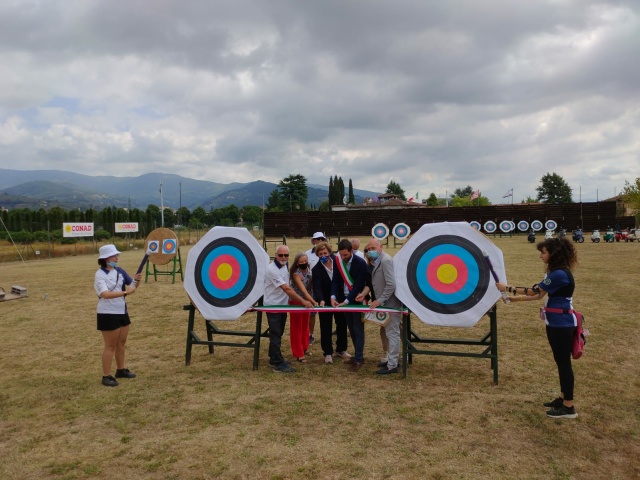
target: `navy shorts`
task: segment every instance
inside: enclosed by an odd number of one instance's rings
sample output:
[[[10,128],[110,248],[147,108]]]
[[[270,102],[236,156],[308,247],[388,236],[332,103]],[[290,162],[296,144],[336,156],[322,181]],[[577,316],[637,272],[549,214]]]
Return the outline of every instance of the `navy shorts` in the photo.
[[[97,314],[97,330],[104,331],[111,331],[123,327],[130,325],[131,323],[128,313],[122,314]]]

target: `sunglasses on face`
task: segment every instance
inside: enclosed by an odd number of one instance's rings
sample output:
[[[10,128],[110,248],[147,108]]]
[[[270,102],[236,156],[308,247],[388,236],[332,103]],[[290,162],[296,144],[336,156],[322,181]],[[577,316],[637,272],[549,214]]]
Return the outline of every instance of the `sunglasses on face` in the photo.
[[[289,254],[277,254],[278,257],[282,257],[287,258],[289,257]]]

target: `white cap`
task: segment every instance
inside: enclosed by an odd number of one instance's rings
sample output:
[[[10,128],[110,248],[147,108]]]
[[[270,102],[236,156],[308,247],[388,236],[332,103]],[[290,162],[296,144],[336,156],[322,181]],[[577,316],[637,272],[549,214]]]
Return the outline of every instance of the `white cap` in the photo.
[[[121,254],[120,253],[113,244],[108,244],[101,247],[100,246],[99,253],[99,259],[105,259],[115,255]]]
[[[312,239],[320,239],[318,238],[326,239],[326,238],[323,232],[315,232],[312,237]]]

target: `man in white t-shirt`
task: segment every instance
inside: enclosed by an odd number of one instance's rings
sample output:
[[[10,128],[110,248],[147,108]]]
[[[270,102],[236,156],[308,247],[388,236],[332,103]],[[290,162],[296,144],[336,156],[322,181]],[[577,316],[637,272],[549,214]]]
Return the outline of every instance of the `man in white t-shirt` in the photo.
[[[269,264],[266,271],[263,305],[287,305],[290,298],[308,308],[312,308],[312,303],[298,295],[289,285],[289,270],[288,266],[289,250],[286,245],[281,245],[276,248],[276,255],[274,261]],[[285,360],[281,351],[281,341],[286,325],[287,313],[274,313],[266,312],[269,328],[269,355],[270,359],[269,363],[274,372],[291,373],[296,371]]]

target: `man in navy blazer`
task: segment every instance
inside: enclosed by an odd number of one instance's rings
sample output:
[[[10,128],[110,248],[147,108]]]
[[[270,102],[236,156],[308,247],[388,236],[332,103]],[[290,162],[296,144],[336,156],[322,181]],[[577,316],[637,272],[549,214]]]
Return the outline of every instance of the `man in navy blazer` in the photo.
[[[366,261],[353,254],[352,244],[348,239],[340,240],[338,247],[339,259],[336,257],[336,271],[333,277],[331,287],[331,302],[334,307],[349,305],[363,305],[355,300],[356,296],[362,292],[366,283],[368,272]],[[360,369],[364,361],[363,355],[365,339],[364,325],[361,312],[344,312],[344,316],[353,342],[355,353],[353,357],[344,362],[350,365],[351,371],[356,372]]]

